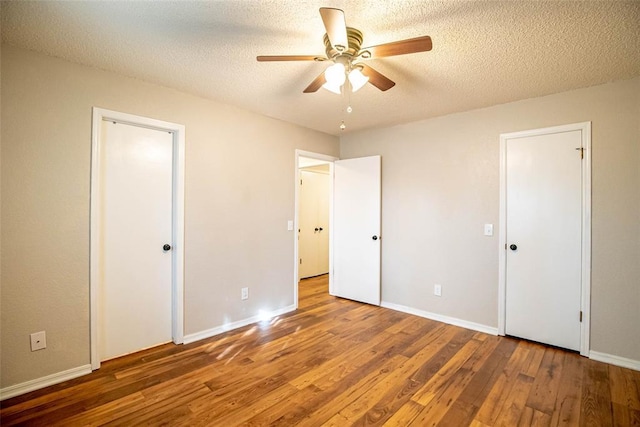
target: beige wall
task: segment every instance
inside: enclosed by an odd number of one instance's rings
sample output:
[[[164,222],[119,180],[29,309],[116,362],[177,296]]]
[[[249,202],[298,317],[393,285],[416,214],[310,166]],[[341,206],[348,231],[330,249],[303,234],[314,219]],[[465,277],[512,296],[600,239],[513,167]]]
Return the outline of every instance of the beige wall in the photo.
[[[95,106],[186,125],[185,288],[185,334],[191,334],[254,316],[261,310],[273,310],[293,304],[293,234],[285,227],[294,214],[295,148],[337,156],[337,138],[180,92],[3,45],[1,101],[2,174],[1,381],[0,388],[89,364],[89,225],[91,108]],[[29,333],[46,330],[48,349],[30,353]],[[250,300],[240,301],[240,287],[251,287]]]
[[[385,301],[497,328],[498,254],[497,232],[492,238],[483,236],[483,223],[499,224],[499,135],[503,133],[592,120],[592,297],[591,348],[596,351],[640,361],[640,78],[538,98],[397,126],[344,135],[341,139],[341,159],[378,154],[382,155],[382,236],[382,296]],[[433,296],[434,283],[442,284],[442,298]]]

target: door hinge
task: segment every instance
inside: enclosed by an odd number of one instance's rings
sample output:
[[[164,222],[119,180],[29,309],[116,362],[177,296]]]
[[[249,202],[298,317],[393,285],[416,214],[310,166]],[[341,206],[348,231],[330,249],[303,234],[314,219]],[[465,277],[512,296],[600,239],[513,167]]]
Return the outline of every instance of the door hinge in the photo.
[[[302,264],[302,258],[299,259],[299,264]]]
[[[584,159],[584,147],[580,147],[576,148],[577,151],[581,151],[580,152],[581,159]]]
[[[507,247],[507,243],[505,243],[504,248],[506,251]]]
[[[580,310],[579,321],[582,322],[583,316],[583,312],[581,311]]]
[[[304,184],[303,183],[302,178],[300,181],[300,185]]]

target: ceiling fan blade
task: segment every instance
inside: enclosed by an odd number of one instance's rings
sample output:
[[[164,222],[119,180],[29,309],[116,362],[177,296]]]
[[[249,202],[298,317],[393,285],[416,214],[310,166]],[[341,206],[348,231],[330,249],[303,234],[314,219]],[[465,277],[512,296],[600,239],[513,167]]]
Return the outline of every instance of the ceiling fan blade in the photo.
[[[370,67],[361,63],[357,65],[362,67],[362,72],[365,76],[369,77],[369,83],[370,83],[382,91],[385,91],[395,86],[395,82],[394,82],[382,74]]]
[[[312,93],[317,91],[325,82],[326,84],[325,72],[323,71],[319,76],[314,79],[311,83],[303,92],[304,93]]]
[[[343,11],[335,8],[320,8],[320,13],[331,45],[339,51],[345,50],[349,47],[348,42],[345,16]],[[339,45],[342,48],[338,48]]]
[[[257,62],[284,61],[316,61],[325,60],[325,58],[320,57],[316,56],[304,55],[268,55],[264,56],[257,56]]]
[[[383,44],[362,49],[361,51],[369,51],[371,54],[371,58],[377,58],[393,56],[414,53],[428,51],[432,50],[432,42],[430,36],[424,36],[415,38]]]

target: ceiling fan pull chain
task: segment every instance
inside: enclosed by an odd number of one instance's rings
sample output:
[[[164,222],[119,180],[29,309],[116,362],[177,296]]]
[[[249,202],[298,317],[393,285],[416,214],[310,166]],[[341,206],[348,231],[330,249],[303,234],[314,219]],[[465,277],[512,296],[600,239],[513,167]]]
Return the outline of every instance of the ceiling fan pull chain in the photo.
[[[343,98],[343,107],[341,110],[343,118],[341,122],[340,129],[342,131],[346,130],[345,117],[345,111],[349,114],[352,110],[350,104],[351,92],[350,88],[350,84],[347,79],[343,88],[342,94]],[[346,70],[350,71],[350,65]]]

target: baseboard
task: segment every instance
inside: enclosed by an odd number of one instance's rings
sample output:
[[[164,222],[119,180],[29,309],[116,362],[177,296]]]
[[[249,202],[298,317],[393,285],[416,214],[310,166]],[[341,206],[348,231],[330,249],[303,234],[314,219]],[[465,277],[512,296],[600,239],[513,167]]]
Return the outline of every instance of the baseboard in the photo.
[[[452,317],[442,315],[421,310],[410,307],[384,301],[381,304],[382,307],[406,313],[441,322],[492,335],[498,335],[498,328],[476,323]]]
[[[626,358],[609,354],[598,352],[591,350],[588,357],[591,359],[613,365],[631,369],[633,370],[640,371],[640,361]]]
[[[184,335],[184,344],[187,344],[204,339],[235,329],[254,323],[297,310],[295,305],[291,305],[271,312],[262,313],[258,315],[245,319],[229,323],[193,334]]]
[[[15,385],[0,389],[0,400],[3,400],[20,395],[66,381],[88,374],[92,372],[91,365],[87,364],[79,367],[56,373]]]

